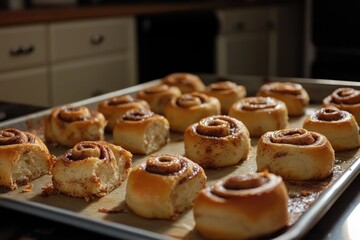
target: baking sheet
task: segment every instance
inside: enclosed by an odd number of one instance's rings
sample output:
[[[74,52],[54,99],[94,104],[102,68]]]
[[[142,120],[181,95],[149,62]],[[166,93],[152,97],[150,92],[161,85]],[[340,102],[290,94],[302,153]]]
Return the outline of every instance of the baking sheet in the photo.
[[[148,239],[163,239],[170,238],[193,239],[201,239],[200,235],[194,229],[195,224],[191,210],[181,215],[177,221],[161,220],[152,220],[141,218],[128,210],[124,201],[126,180],[121,186],[97,201],[92,202],[61,195],[52,195],[45,197],[40,194],[51,180],[51,176],[44,176],[31,183],[33,187],[32,192],[22,192],[23,186],[13,192],[0,187],[0,205],[9,208],[69,224],[117,238]],[[290,198],[288,206],[290,216],[288,228],[268,238],[280,239],[299,238],[312,228],[326,212],[360,171],[359,149],[357,149],[336,154],[336,162],[332,176],[322,181],[292,182],[286,182]],[[254,95],[260,86],[269,81],[291,81],[301,83],[308,92],[311,99],[311,105],[307,108],[305,116],[297,118],[290,118],[289,127],[301,127],[305,117],[320,107],[321,100],[337,88],[345,86],[360,88],[360,84],[355,82],[341,81],[333,81],[313,79],[296,79],[244,76],[225,76],[201,75],[206,84],[221,79],[226,79],[236,82],[245,86],[248,92],[248,96]],[[233,175],[243,174],[256,171],[255,158],[257,139],[252,138],[252,150],[248,159],[239,165],[218,170],[205,170],[208,180],[207,184],[211,184],[220,179]],[[13,127],[34,132],[43,139],[43,120],[51,111],[47,110],[1,123],[0,128]],[[95,110],[99,102],[114,96],[129,94],[133,94],[142,89],[158,84],[159,80],[150,82],[71,104],[75,106],[85,105]],[[170,143],[161,149],[159,153],[167,153],[184,154],[184,148],[181,134],[172,134]],[[57,155],[64,153],[69,148],[48,146],[51,153]],[[137,165],[146,160],[147,156],[133,155],[133,166]],[[112,143],[112,135],[107,135],[106,140]],[[100,210],[114,210],[114,213],[107,213]]]

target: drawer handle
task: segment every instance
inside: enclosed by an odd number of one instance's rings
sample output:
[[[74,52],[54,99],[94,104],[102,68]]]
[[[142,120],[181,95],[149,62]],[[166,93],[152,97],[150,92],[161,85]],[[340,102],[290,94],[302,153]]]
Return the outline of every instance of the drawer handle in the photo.
[[[104,43],[105,37],[103,35],[99,34],[95,34],[94,36],[93,34],[90,38],[90,42],[94,45],[97,45],[102,43],[103,41]]]
[[[10,49],[10,55],[13,56],[27,55],[32,53],[34,51],[35,47],[32,45],[30,45],[25,47],[23,46],[15,47]]]

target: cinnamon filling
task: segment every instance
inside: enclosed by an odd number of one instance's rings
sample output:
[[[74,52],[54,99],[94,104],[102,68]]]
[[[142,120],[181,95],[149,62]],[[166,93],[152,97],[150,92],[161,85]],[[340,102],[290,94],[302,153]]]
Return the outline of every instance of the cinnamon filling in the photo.
[[[270,136],[271,141],[274,143],[284,144],[301,145],[310,145],[315,143],[317,139],[316,138],[316,137],[306,130],[301,128],[297,128],[299,129],[288,129],[277,131]]]
[[[293,95],[297,95],[301,94],[301,91],[302,87],[300,84],[287,82],[281,83],[283,82],[278,82],[271,85],[271,91],[276,92],[288,94]]]
[[[316,116],[319,120],[326,121],[337,121],[343,119],[345,116],[344,112],[334,108],[323,108],[318,111],[317,110]]]
[[[164,84],[159,85],[155,86],[154,86],[144,90],[145,93],[148,94],[153,94],[167,91],[169,88],[169,86]]]
[[[150,156],[146,163],[146,171],[157,174],[164,175],[168,175],[181,172],[181,171],[185,166],[185,162],[180,159],[176,156],[164,155],[159,156],[153,155],[154,156]]]
[[[191,93],[189,94],[184,94],[177,98],[176,103],[179,106],[185,108],[189,108],[194,106],[198,106],[208,101],[208,97],[206,95],[199,93]]]
[[[33,143],[36,141],[35,140],[31,135],[14,128],[7,128],[0,131],[0,145],[22,144],[25,143]]]
[[[356,104],[360,103],[360,91],[357,90],[352,88],[340,88],[336,90],[335,90],[331,96],[334,103],[341,104]]]
[[[269,178],[259,175],[253,175],[247,174],[249,175],[231,177],[226,180],[223,185],[225,189],[232,190],[240,190],[256,188],[261,186],[268,182],[269,182]]]
[[[209,85],[209,89],[212,91],[224,91],[231,90],[237,87],[238,86],[234,83],[229,81],[222,81],[224,82],[219,82],[213,83]]]
[[[241,103],[240,107],[245,110],[250,111],[254,111],[258,110],[265,109],[275,108],[277,104],[273,99],[266,97],[250,97],[252,98],[248,98],[241,101]]]
[[[122,120],[129,121],[141,121],[151,117],[155,115],[153,112],[145,109],[135,109],[127,112],[122,116]]]
[[[59,111],[59,118],[64,121],[68,122],[79,121],[85,120],[91,118],[92,116],[88,108],[84,106],[79,106],[81,107],[74,107],[64,108]]]
[[[122,96],[110,99],[108,103],[109,106],[115,106],[124,104],[134,102],[134,101],[133,97],[129,95],[124,95],[126,96]]]
[[[206,136],[219,137],[225,137],[231,135],[235,130],[235,125],[230,123],[228,119],[215,117],[211,117],[201,120],[197,126],[196,130],[198,134]]]
[[[113,157],[112,154],[111,150],[107,147],[93,142],[81,142],[77,144],[70,150],[65,154],[65,158],[70,160],[73,161],[78,161],[83,160],[90,157],[99,158],[97,159],[104,160],[110,159]]]

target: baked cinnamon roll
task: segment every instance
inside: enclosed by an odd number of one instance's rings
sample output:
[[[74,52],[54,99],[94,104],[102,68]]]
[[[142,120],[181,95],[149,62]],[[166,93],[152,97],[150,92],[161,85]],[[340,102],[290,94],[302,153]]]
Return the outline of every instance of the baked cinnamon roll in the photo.
[[[45,140],[50,143],[58,143],[58,144],[70,147],[74,146],[77,142],[88,140],[104,140],[104,130],[107,123],[103,114],[95,110],[91,111],[86,106],[81,106],[79,107],[61,107],[53,109],[49,115],[46,119],[45,124]]]
[[[251,239],[265,236],[273,233],[287,226],[288,220],[288,211],[287,209],[288,195],[285,185],[281,177],[265,172],[253,173],[246,175],[229,177],[224,180],[217,181],[216,183],[200,191],[199,195],[195,201],[193,209],[195,222],[197,231],[203,236],[209,239]]]
[[[114,128],[113,133],[113,137],[114,143],[121,146],[134,154],[145,154],[147,155],[154,152],[158,150],[169,142],[170,136],[169,123],[166,118],[160,115],[154,113],[149,110],[141,109],[135,110],[130,110],[120,118]]]
[[[305,107],[309,104],[309,96],[306,90],[302,86],[301,84],[289,82],[272,82],[262,85],[257,93],[257,96],[272,97],[282,101],[286,104],[289,116],[299,116],[303,115],[305,111]]]
[[[205,117],[216,115],[220,114],[220,103],[218,99],[214,97],[208,96],[205,94],[197,92],[182,94],[181,96],[173,98],[167,106],[166,106],[164,114],[168,120],[170,124],[170,129],[175,132],[179,132],[183,133],[187,127]]]
[[[232,105],[234,103],[238,100],[245,97],[247,93],[246,92],[246,88],[243,86],[230,81],[222,81],[220,82],[216,82],[211,84],[207,86],[203,92],[209,96],[215,97],[220,101],[221,107],[221,114],[223,114],[227,115],[229,112],[230,108]]]
[[[131,168],[132,160],[132,154],[121,147],[102,141],[83,141],[78,143],[64,154],[58,157],[52,169],[52,181],[55,190],[65,195],[73,197],[83,198],[88,201],[93,200],[106,195],[121,184],[126,178]]]
[[[196,91],[203,91],[205,87],[205,86],[203,82],[200,77],[194,74],[188,73],[172,73],[162,78],[162,83],[170,86],[174,86],[178,87],[181,91],[183,93],[188,93]]]
[[[49,173],[50,170],[54,161],[54,156],[50,154],[49,150],[39,137],[32,133],[19,130],[15,128],[6,128],[1,130],[0,131],[0,185],[8,188],[12,190],[17,189],[19,185],[24,185],[39,177]]]
[[[323,105],[324,107],[329,106],[334,106],[339,109],[342,110],[347,111],[354,115],[355,118],[359,126],[360,124],[360,91],[353,88],[339,88],[325,98],[323,100]]]
[[[359,127],[356,121],[354,116],[350,113],[346,111],[340,110],[334,107],[326,107],[322,108],[306,118],[303,124],[303,128],[308,129],[306,130],[317,132],[323,134],[330,142],[332,146],[335,151],[343,151],[350,150],[356,148],[360,146]]]
[[[184,138],[185,156],[197,163],[204,168],[217,168],[235,165],[247,158],[251,147],[249,133],[247,129],[243,123],[236,119],[225,115],[215,115],[203,119],[187,128],[184,134]]]
[[[334,151],[330,143],[326,137],[319,133],[308,131],[302,128],[294,128],[292,129],[287,129],[270,132],[265,133],[259,140],[257,146],[257,151],[256,160],[258,171],[262,171],[266,169],[273,173],[281,176],[287,180],[318,180],[326,178],[332,173],[335,160],[335,156]]]
[[[197,164],[183,156],[172,154],[162,154],[156,155],[154,154],[149,156],[146,162],[136,167],[130,172],[127,183],[126,194],[126,204],[133,212],[142,217],[147,218],[168,219],[173,220],[177,219],[180,214],[192,207],[194,199],[197,197],[199,191],[205,187],[206,181],[206,176],[203,169]]]
[[[233,117],[243,122],[249,131],[251,137],[259,137],[266,132],[271,131],[282,129],[286,127],[288,123],[288,115],[287,108],[284,102],[270,97],[247,97],[239,100],[233,104],[229,111],[229,116]]]
[[[107,124],[105,129],[108,131],[112,131],[115,125],[117,120],[124,114],[128,111],[134,109],[146,109],[150,110],[150,106],[149,105],[146,101],[138,99],[134,99],[131,95],[126,95],[122,96],[114,97],[113,98],[105,100],[100,102],[98,106],[98,111],[102,113],[107,121]]]
[[[161,85],[154,86],[137,92],[136,97],[139,99],[145,100],[150,105],[150,109],[155,113],[163,115],[165,107],[170,101],[173,97],[177,97],[181,95],[181,92],[179,88],[175,86],[170,86],[163,84],[159,84]]]

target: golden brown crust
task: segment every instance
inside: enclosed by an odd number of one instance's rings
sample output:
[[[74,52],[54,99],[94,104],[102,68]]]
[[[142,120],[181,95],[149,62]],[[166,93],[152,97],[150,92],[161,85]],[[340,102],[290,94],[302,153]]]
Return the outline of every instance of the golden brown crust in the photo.
[[[279,175],[288,180],[317,180],[326,178],[332,173],[335,160],[335,156],[334,151],[330,143],[326,137],[319,133],[308,131],[302,128],[295,128],[291,129],[285,129],[266,133],[259,139],[257,147],[256,163],[259,171],[266,169],[275,174]]]
[[[273,233],[285,227],[288,222],[288,213],[287,206],[288,196],[286,188],[281,177],[265,172],[260,173],[253,173],[246,175],[229,177],[223,180],[219,180],[213,185],[206,188],[201,191],[194,204],[194,216],[196,224],[196,229],[205,237],[211,239],[244,239],[260,237]]]
[[[37,178],[43,175],[48,174],[54,161],[54,156],[52,156],[46,146],[39,137],[34,134],[13,128],[5,128],[0,131],[0,185],[11,189],[12,190],[18,188],[18,185],[24,185]]]
[[[205,168],[217,168],[235,165],[246,159],[249,153],[251,147],[249,133],[244,124],[236,119],[225,115],[215,115],[203,119],[187,128],[184,134],[184,138],[185,156]]]
[[[130,95],[124,95],[122,96],[114,97],[100,102],[98,106],[98,111],[102,113],[107,121],[106,130],[108,131],[112,131],[115,125],[117,120],[124,114],[128,111],[134,109],[146,109],[150,110],[150,107],[148,103],[144,100],[136,99],[134,98]]]
[[[223,114],[227,115],[233,103],[234,103],[238,100],[245,97],[247,93],[245,87],[241,85],[237,85],[236,83],[229,81],[223,81],[219,82],[216,82],[211,84],[207,86],[203,92],[209,96],[215,97],[220,101],[221,105],[221,114]]]
[[[197,197],[199,191],[206,186],[206,176],[204,171],[199,165],[180,155],[170,154],[154,154],[149,156],[148,160],[144,163],[134,168],[129,175],[126,192],[126,202],[128,207],[135,213],[145,218],[169,219],[174,220],[183,212],[192,207],[194,199]]]
[[[359,127],[356,121],[354,116],[349,112],[340,110],[334,107],[326,107],[320,109],[309,116],[304,120],[303,126],[305,129],[323,134],[330,142],[335,151],[344,151],[356,148],[360,146]]]
[[[305,107],[309,104],[309,96],[306,90],[302,86],[302,85],[298,83],[288,82],[271,82],[261,86],[257,93],[257,96],[272,97],[282,101],[286,104],[289,116],[299,116],[303,115],[305,111]]]
[[[115,126],[113,131],[113,135],[114,143],[121,146],[134,154],[144,154],[146,155],[154,152],[158,150],[169,142],[170,136],[170,128],[169,123],[166,118],[160,115],[154,113],[148,110],[142,109],[135,110],[130,110],[120,118]]]
[[[172,73],[162,78],[162,83],[170,86],[174,86],[178,87],[181,91],[183,93],[190,93],[196,91],[202,91],[206,88],[203,82],[200,77],[194,74],[188,73]]]
[[[74,197],[83,198],[89,201],[104,196],[117,187],[125,180],[131,168],[132,160],[132,154],[119,146],[114,145],[103,141],[81,141],[61,156],[58,157],[52,170],[52,179],[54,188],[58,191],[66,195]]]
[[[323,105],[324,107],[329,106],[334,106],[339,109],[342,110],[347,111],[354,115],[355,118],[359,126],[360,124],[360,91],[352,88],[339,88],[325,98],[323,100]]]
[[[164,110],[166,106],[171,100],[173,97],[177,97],[181,95],[181,92],[179,88],[175,86],[169,86],[164,84],[160,84],[137,92],[136,97],[139,99],[145,100],[150,105],[150,109],[154,112],[162,115],[164,114]]]
[[[284,102],[270,97],[248,97],[239,100],[232,105],[229,112],[229,116],[233,117],[243,122],[249,131],[251,137],[259,137],[266,132],[271,131],[282,129],[286,127],[288,123],[288,115],[287,108]]]
[[[107,123],[103,114],[97,111],[90,111],[87,107],[83,106],[77,107],[66,107],[62,107],[54,108],[46,119],[45,122],[45,138],[47,142],[52,143],[57,143],[66,146],[71,147],[79,142],[88,140],[93,141],[100,140],[104,140],[104,130]]]
[[[170,129],[175,132],[184,132],[187,127],[205,117],[216,115],[220,114],[220,103],[218,99],[199,92],[193,92],[191,93],[187,93],[180,96],[172,99],[170,103],[166,106],[164,114],[168,120],[170,124]]]

